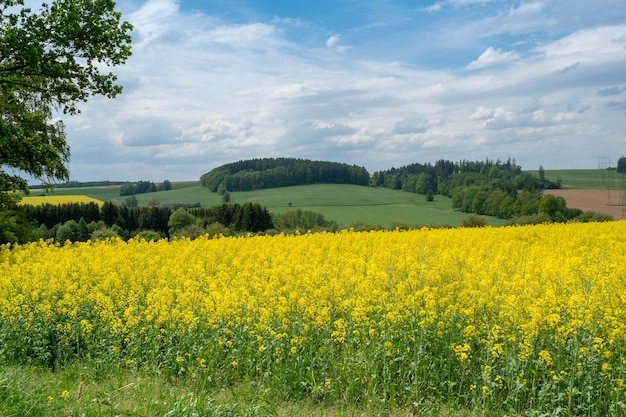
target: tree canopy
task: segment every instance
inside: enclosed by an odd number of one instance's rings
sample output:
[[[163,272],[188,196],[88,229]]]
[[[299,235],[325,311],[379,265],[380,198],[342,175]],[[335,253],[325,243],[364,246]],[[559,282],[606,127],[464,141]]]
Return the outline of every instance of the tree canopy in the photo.
[[[211,191],[215,192],[221,189],[225,191],[244,191],[298,185],[321,183],[368,185],[369,181],[369,174],[365,168],[338,162],[318,161],[296,158],[256,158],[258,159],[242,160],[220,166],[202,175],[200,179],[201,183]]]
[[[131,52],[131,24],[122,20],[113,0],[55,0],[36,11],[24,6],[24,0],[0,0],[0,207],[11,207],[16,200],[11,191],[18,190],[28,193],[26,175],[47,183],[53,180],[65,181],[69,179],[68,165],[70,154],[63,122],[53,118],[57,112],[70,115],[79,113],[78,105],[95,94],[113,98],[123,90],[110,68],[125,63]]]

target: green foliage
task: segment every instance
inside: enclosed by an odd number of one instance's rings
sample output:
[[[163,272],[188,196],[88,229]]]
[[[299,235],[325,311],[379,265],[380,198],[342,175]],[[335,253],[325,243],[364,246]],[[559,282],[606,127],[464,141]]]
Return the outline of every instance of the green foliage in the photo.
[[[195,239],[206,234],[207,234],[207,230],[195,223],[183,227],[169,233],[171,238],[186,238]]]
[[[196,223],[196,217],[183,208],[179,208],[171,214],[168,223],[169,231],[170,235],[171,235],[182,229],[192,225]]]
[[[334,231],[338,229],[338,226],[336,222],[325,220],[323,214],[311,211],[298,209],[275,215],[273,219],[274,227],[280,230],[314,230],[329,230]]]
[[[167,191],[172,190],[172,185],[170,181],[166,179],[162,183],[157,186],[157,191]]]
[[[127,198],[125,201],[126,206],[129,207],[137,207],[138,205],[138,201],[136,197],[137,196],[132,195],[132,196]]]
[[[206,227],[206,231],[210,238],[211,237],[228,236],[230,233],[229,229],[220,223],[218,222],[213,222]]]
[[[369,185],[369,174],[365,168],[341,163],[291,158],[262,158],[258,159],[244,160],[220,166],[202,175],[200,179],[202,185],[213,192],[223,189],[231,191],[243,191],[318,183],[325,183]]]
[[[547,223],[551,223],[552,221],[551,217],[547,213],[543,212],[542,213],[532,214],[534,215],[519,216],[513,217],[507,220],[506,225],[530,225]]]
[[[576,217],[576,221],[583,222],[600,222],[613,221],[615,220],[613,216],[607,214],[589,211],[583,213]]]
[[[103,240],[120,237],[118,231],[112,228],[108,228],[104,228],[98,229],[92,232],[90,238],[90,239],[94,241]]]
[[[179,417],[199,416],[212,417],[264,417],[375,416],[398,417],[414,416],[423,417],[474,417],[490,415],[479,410],[473,411],[461,408],[457,405],[447,405],[422,400],[411,408],[385,404],[362,407],[347,402],[343,404],[331,404],[321,401],[306,400],[296,401],[279,401],[260,390],[257,381],[230,386],[226,389],[208,389],[199,383],[169,379],[155,372],[140,372],[130,369],[121,369],[110,364],[95,364],[91,362],[82,362],[69,365],[55,371],[44,370],[26,366],[3,366],[0,370],[0,411],[2,416],[9,417],[25,416],[30,417],[73,416],[93,417],[110,416],[156,416]],[[78,388],[82,384],[81,398],[77,400]],[[64,398],[62,394],[67,391],[70,397]]]
[[[63,243],[67,241],[82,241],[83,232],[80,227],[78,223],[74,220],[69,220],[59,227],[56,232],[56,239],[59,243]]]
[[[18,210],[4,210],[0,209],[0,244],[11,243],[25,243],[31,240],[34,236],[31,226],[25,213]]]
[[[0,165],[43,181],[69,179],[68,165],[70,152],[66,140],[64,126],[61,121],[51,122],[55,110],[59,109],[68,114],[79,113],[78,103],[86,101],[91,95],[102,95],[112,98],[121,92],[121,86],[116,84],[116,76],[107,70],[113,66],[123,64],[130,55],[131,24],[121,21],[121,14],[115,10],[115,3],[110,0],[56,0],[48,4],[42,3],[37,13],[24,6],[24,0],[0,1],[0,108],[2,115],[0,126]],[[16,190],[28,192],[26,179],[0,170],[0,193]]]
[[[143,230],[138,233],[137,232],[136,238],[140,240],[153,241],[157,241],[164,238],[163,234],[153,230]]]
[[[618,159],[617,164],[616,171],[619,173],[626,173],[626,156],[623,156]]]
[[[426,201],[430,202],[434,201],[434,191],[431,189],[429,189],[426,194]]]
[[[476,215],[474,214],[469,214],[468,216],[461,221],[461,227],[483,227],[487,226],[487,222],[485,217]]]
[[[151,192],[157,192],[157,186],[153,182],[149,181],[137,181],[139,182],[125,184],[120,188],[119,193],[120,196],[125,196],[129,195],[146,193]]]

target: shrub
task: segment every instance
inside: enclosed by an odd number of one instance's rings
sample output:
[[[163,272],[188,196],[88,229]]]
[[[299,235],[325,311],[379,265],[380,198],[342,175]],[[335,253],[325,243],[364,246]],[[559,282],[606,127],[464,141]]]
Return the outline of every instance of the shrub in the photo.
[[[96,230],[91,233],[91,240],[94,241],[105,240],[111,238],[115,238],[119,237],[119,234],[114,229],[110,228],[102,228]]]
[[[587,211],[577,217],[576,220],[580,222],[601,222],[614,221],[614,217],[608,214],[600,213],[592,211]]]
[[[552,223],[552,219],[551,219],[549,214],[542,212],[543,213],[532,214],[534,215],[517,216],[507,220],[506,225],[528,225],[548,223]]]
[[[485,217],[473,214],[469,214],[468,216],[461,220],[461,227],[483,227],[487,226],[487,221]]]

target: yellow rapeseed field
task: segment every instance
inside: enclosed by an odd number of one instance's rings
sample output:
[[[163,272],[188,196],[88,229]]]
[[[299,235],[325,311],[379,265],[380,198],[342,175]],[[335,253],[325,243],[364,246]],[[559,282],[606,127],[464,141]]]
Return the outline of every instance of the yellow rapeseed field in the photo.
[[[147,242],[135,240],[68,244],[64,246],[43,242],[4,248],[0,251],[0,362],[41,364],[53,367],[80,359],[126,367],[154,369],[175,378],[195,378],[216,385],[253,380],[288,398],[309,397],[358,402],[393,401],[402,405],[429,398],[469,405],[478,403],[522,413],[532,410],[564,410],[565,414],[623,415],[626,389],[626,222],[544,225],[520,227],[329,233]]]
[[[90,197],[83,195],[48,195],[44,196],[25,196],[21,198],[20,205],[35,205],[33,206],[48,204],[57,205],[73,203],[89,203],[93,202],[101,206],[105,203],[103,201]]]

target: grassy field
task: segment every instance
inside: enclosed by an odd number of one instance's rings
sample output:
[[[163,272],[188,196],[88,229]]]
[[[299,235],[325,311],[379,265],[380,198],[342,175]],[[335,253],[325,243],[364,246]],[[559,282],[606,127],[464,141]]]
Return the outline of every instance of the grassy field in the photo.
[[[0,414],[4,417],[22,416],[26,415],[31,417],[70,416],[97,417],[102,416],[157,416],[180,417],[196,416],[219,417],[266,417],[375,416],[398,417],[418,416],[431,417],[483,417],[485,413],[431,402],[405,407],[340,405],[311,400],[291,401],[276,401],[265,394],[253,383],[242,383],[226,388],[206,390],[200,384],[176,382],[149,372],[141,372],[112,368],[102,368],[86,363],[75,363],[56,371],[36,367],[10,366],[0,369]]]
[[[310,185],[231,193],[231,202],[237,203],[254,202],[266,207],[272,213],[280,213],[296,209],[309,210],[321,213],[328,220],[332,220],[345,227],[360,222],[389,227],[398,223],[431,226],[458,226],[467,214],[452,210],[450,199],[437,195],[434,202],[426,202],[424,195],[395,191],[387,189],[348,185],[317,184]],[[571,169],[567,170],[545,170],[546,179],[561,182],[564,188],[583,190],[623,189],[626,183],[626,176],[612,171],[596,169]],[[188,204],[199,204],[203,207],[221,204],[222,200],[219,194],[210,192],[197,182],[173,183],[173,190],[134,195],[140,206],[147,206],[151,200],[157,200],[161,205]],[[60,196],[84,195],[95,199],[123,204],[128,197],[119,195],[119,187],[85,187],[81,188],[58,188],[51,195]],[[503,225],[504,220],[488,217],[488,223],[493,226]],[[35,196],[45,195],[44,191],[36,190],[30,195]],[[538,171],[527,171],[536,176]]]
[[[560,180],[564,188],[571,189],[618,189],[623,188],[623,184],[626,180],[626,175],[618,173],[614,171],[598,169],[570,169],[566,170],[545,170],[545,176],[547,180],[555,181]],[[538,175],[538,171],[527,171],[531,174]]]
[[[357,222],[369,223],[388,227],[396,223],[431,226],[459,226],[462,220],[467,214],[452,210],[449,198],[437,195],[433,202],[427,202],[424,195],[395,191],[387,189],[349,185],[317,184],[316,185],[298,186],[243,192],[231,192],[231,202],[236,203],[254,202],[266,207],[273,214],[297,209],[314,211],[323,214],[326,219],[335,221],[341,226],[348,226]],[[210,192],[198,183],[174,184],[172,190],[135,195],[140,206],[146,206],[150,200],[157,200],[161,205],[186,203],[191,204],[199,203],[204,207],[221,204],[222,200],[219,194]],[[56,189],[52,195],[69,195],[82,194],[105,201],[123,203],[129,197],[120,197],[118,188],[85,187],[85,188]],[[488,224],[495,226],[502,225],[504,220],[488,217]]]

